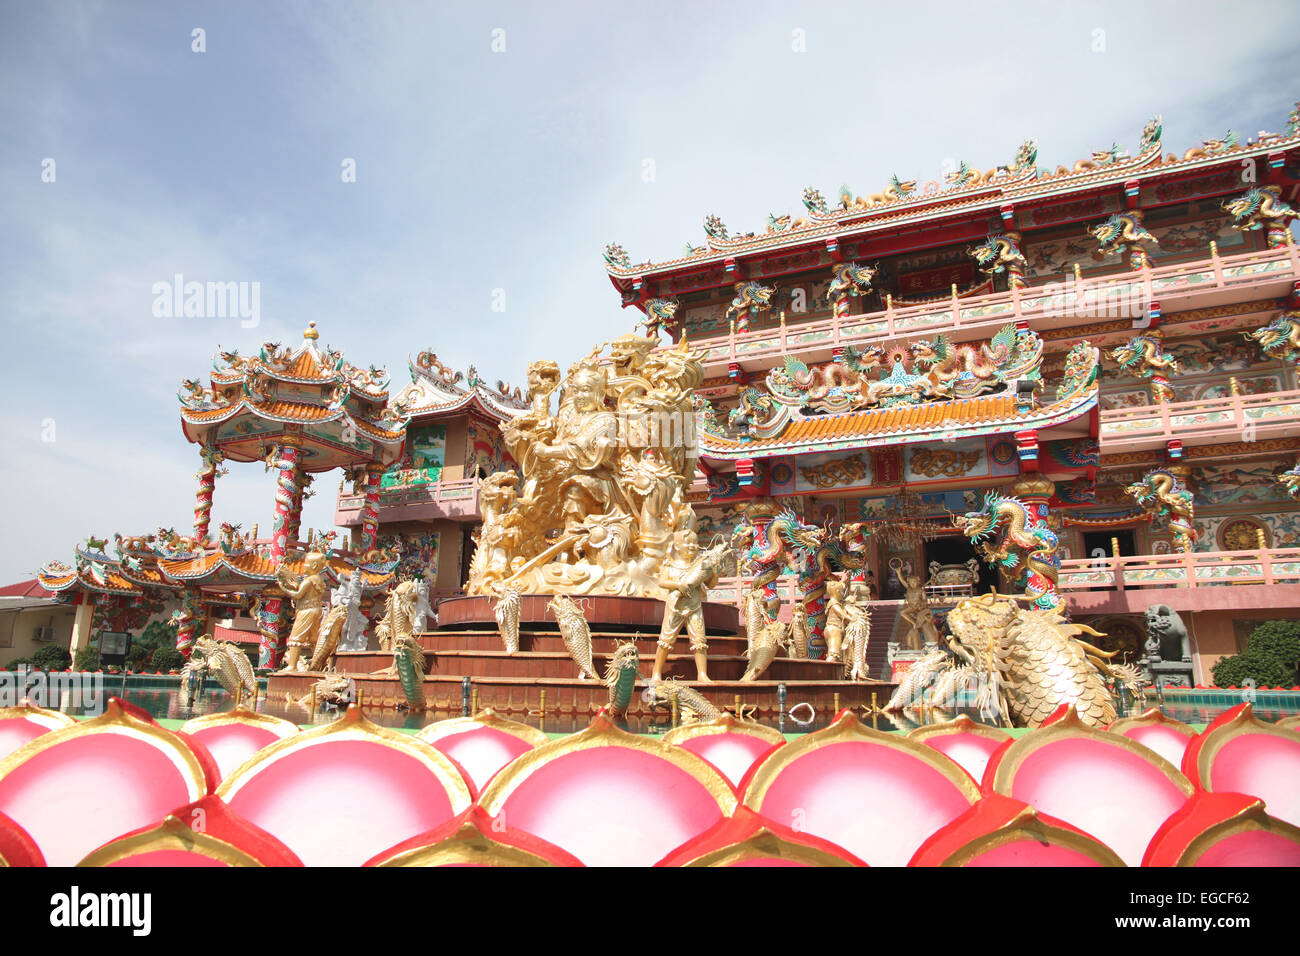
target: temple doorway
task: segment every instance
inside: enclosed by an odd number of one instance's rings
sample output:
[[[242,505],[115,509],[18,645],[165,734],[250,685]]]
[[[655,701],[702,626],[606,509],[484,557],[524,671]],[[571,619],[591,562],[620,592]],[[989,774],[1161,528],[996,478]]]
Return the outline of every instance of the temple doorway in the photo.
[[[1085,532],[1083,536],[1085,557],[1110,557],[1112,553],[1112,538],[1117,540],[1120,556],[1131,556],[1136,555],[1135,535],[1133,529],[1115,529],[1113,530]]]
[[[923,544],[924,561],[923,578],[928,581],[930,563],[935,562],[941,565],[964,565],[969,559],[975,559],[979,570],[979,579],[975,589],[977,594],[987,592],[998,585],[998,575],[995,569],[986,564],[977,554],[973,545],[963,536],[958,534],[941,537]]]

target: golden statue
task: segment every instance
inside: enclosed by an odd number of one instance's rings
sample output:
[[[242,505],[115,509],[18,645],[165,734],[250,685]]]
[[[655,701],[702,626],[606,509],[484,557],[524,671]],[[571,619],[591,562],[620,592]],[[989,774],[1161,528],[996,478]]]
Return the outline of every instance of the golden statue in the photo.
[[[723,543],[701,553],[693,539],[674,551],[674,557],[664,564],[659,579],[661,585],[668,591],[654,665],[652,681],[660,681],[666,659],[684,625],[690,638],[697,669],[697,682],[710,682],[707,672],[707,644],[703,612],[703,605],[708,588],[716,585],[722,564],[731,549]]]
[[[323,614],[323,603],[326,587],[321,573],[327,564],[324,554],[313,551],[305,556],[303,564],[304,574],[298,577],[283,566],[276,569],[276,579],[280,589],[294,602],[295,614],[292,629],[287,642],[287,649],[282,672],[291,672],[297,670],[301,653],[305,647],[310,655]]]
[[[570,368],[562,381],[554,362],[534,362],[528,367],[529,409],[501,425],[507,448],[523,474],[497,473],[484,482],[484,520],[466,587],[469,594],[500,595],[506,587],[521,593],[644,596],[666,600],[680,591],[681,574],[699,556],[695,514],[685,499],[697,456],[691,395],[704,376],[700,356],[684,341],[674,349],[656,351],[655,340],[627,335],[594,350]],[[550,394],[559,390],[559,403],[552,413]]]
[[[925,594],[920,576],[914,573],[910,565],[905,565],[899,558],[894,558],[888,563],[905,592],[904,601],[899,613],[902,618],[910,627],[901,644],[908,650],[922,650],[923,643],[937,643],[940,638],[928,600]]]
[[[842,662],[842,645],[846,618],[845,599],[845,585],[843,581],[833,577],[826,581],[827,594],[825,604],[825,618],[823,628],[823,637],[827,642],[827,662]]]

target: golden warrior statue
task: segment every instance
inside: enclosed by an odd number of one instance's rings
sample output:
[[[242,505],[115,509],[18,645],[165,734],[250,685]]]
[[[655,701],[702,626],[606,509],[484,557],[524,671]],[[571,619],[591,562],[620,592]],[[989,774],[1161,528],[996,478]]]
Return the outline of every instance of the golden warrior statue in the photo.
[[[292,630],[287,642],[287,651],[282,671],[293,671],[298,669],[298,661],[304,647],[310,656],[324,611],[323,604],[326,587],[321,572],[326,566],[326,556],[314,551],[305,556],[303,566],[304,574],[299,578],[282,565],[276,572],[276,579],[281,591],[294,602],[295,612]]]

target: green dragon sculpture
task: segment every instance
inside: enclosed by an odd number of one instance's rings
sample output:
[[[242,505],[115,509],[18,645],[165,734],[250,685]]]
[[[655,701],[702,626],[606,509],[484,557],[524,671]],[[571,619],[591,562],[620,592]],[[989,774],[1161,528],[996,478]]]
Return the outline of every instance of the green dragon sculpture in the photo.
[[[1111,350],[1110,355],[1118,364],[1121,370],[1134,377],[1148,379],[1153,401],[1158,404],[1173,401],[1175,394],[1168,376],[1179,373],[1180,367],[1177,359],[1165,352],[1163,346],[1163,332],[1156,327],[1130,337],[1128,342]]]
[[[1028,264],[1020,248],[1021,236],[1019,232],[1010,231],[1005,233],[989,236],[983,243],[968,250],[968,254],[975,258],[977,267],[986,275],[993,277],[1006,273],[1008,281],[1008,290],[1023,289],[1029,287],[1024,277]]]
[[[636,642],[620,642],[606,665],[604,681],[609,693],[608,704],[610,716],[617,721],[624,720],[633,698],[635,684],[638,678],[639,656]]]
[[[1287,311],[1279,314],[1267,325],[1255,330],[1242,333],[1245,338],[1258,344],[1266,355],[1270,358],[1292,363],[1300,367],[1300,311]]]
[[[1222,208],[1232,216],[1234,228],[1244,231],[1266,230],[1266,240],[1268,248],[1283,248],[1291,242],[1290,228],[1292,223],[1300,216],[1295,209],[1281,199],[1282,188],[1276,184],[1251,188],[1241,196],[1223,203]]]
[[[1133,210],[1113,214],[1104,222],[1088,230],[1091,235],[1099,241],[1099,248],[1095,257],[1100,258],[1113,254],[1128,255],[1130,268],[1136,271],[1150,267],[1150,257],[1146,249],[1146,245],[1159,246],[1157,238],[1145,228],[1141,210]]]
[[[976,547],[987,562],[1003,569],[1016,588],[1026,594],[1037,608],[1066,613],[1066,604],[1057,589],[1060,563],[1058,537],[1046,523],[1046,505],[1030,505],[1016,498],[1003,496],[990,490],[980,510],[954,517],[954,524]]]
[[[877,274],[877,269],[854,262],[839,263],[835,268],[828,289],[828,299],[831,303],[834,318],[838,319],[847,318],[849,314],[849,299],[870,293],[871,283]]]
[[[1126,487],[1125,492],[1134,498],[1139,505],[1156,519],[1166,521],[1174,539],[1174,549],[1181,554],[1192,550],[1198,535],[1194,520],[1194,496],[1177,475],[1166,469],[1154,469],[1144,475],[1140,481]]]

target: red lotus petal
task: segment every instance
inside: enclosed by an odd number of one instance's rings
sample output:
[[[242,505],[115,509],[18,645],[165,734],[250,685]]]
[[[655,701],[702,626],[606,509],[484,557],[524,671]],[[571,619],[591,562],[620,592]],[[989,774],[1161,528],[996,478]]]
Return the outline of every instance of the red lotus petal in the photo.
[[[51,866],[73,865],[94,848],[121,833],[158,820],[173,808],[190,803],[209,792],[216,770],[204,749],[132,712],[112,698],[102,716],[38,737],[0,761],[0,810],[15,819],[34,839]]]
[[[492,817],[479,806],[473,806],[456,817],[429,831],[407,840],[378,854],[366,862],[365,866],[510,866],[560,866],[579,867],[583,865],[577,857],[525,831],[506,826],[502,817]]]
[[[1188,800],[1193,790],[1189,781],[1165,759],[1129,738],[1084,726],[1071,706],[1065,715],[1017,739],[997,755],[986,774],[986,783],[996,792],[1027,803],[1086,832],[1115,851],[1128,865],[1137,865],[1157,828]]]
[[[835,843],[873,866],[905,864],[927,837],[966,811],[979,797],[978,788],[964,770],[942,754],[916,741],[864,727],[852,714],[845,712],[829,727],[777,748],[752,774],[745,793],[745,804],[767,819]]]
[[[217,795],[208,795],[193,803],[173,810],[162,821],[143,827],[110,841],[88,855],[80,864],[85,866],[128,867],[299,866],[303,864],[290,849],[272,835],[238,816]]]
[[[1138,716],[1118,719],[1105,728],[1112,733],[1117,733],[1136,741],[1157,753],[1176,767],[1180,767],[1186,750],[1198,733],[1189,725],[1166,716],[1157,708],[1153,708]]]
[[[24,699],[15,707],[0,709],[0,760],[31,740],[46,733],[76,724],[77,720],[59,712],[39,707]]]
[[[867,864],[836,844],[804,832],[795,831],[765,818],[746,807],[740,805],[731,818],[725,819],[706,832],[689,840],[655,865],[661,867],[694,866],[747,867],[867,866]]]
[[[1263,799],[1271,816],[1300,826],[1300,732],[1258,720],[1249,704],[1242,704],[1220,715],[1188,748],[1184,756],[1183,769],[1202,788],[1209,791],[1244,793]]]
[[[427,725],[417,736],[453,759],[462,769],[480,793],[500,769],[522,754],[549,740],[546,734],[537,728],[500,717],[489,707],[473,717],[454,718]]]
[[[720,773],[696,755],[647,737],[630,734],[615,727],[603,710],[586,730],[563,739],[551,741],[519,757],[496,776],[478,801],[486,811],[571,853],[588,865],[650,865],[691,837],[705,831],[734,810],[738,799],[733,788]]]
[[[260,751],[222,783],[218,793],[236,813],[280,839],[308,865],[357,865],[390,846],[437,826],[466,809],[473,801],[473,789],[454,762],[424,742],[367,721],[355,705],[339,720],[279,741]]]
[[[0,812],[0,867],[42,867],[46,865],[44,858],[38,846],[28,833],[12,819]]]
[[[1201,790],[1180,810],[1168,819],[1153,838],[1143,861],[1144,866],[1223,866],[1240,867],[1279,866],[1300,867],[1300,828],[1267,814],[1263,801],[1250,795],[1234,793],[1214,793]]]
[[[1082,831],[1056,818],[1038,812],[1027,804],[996,793],[984,797],[960,817],[930,837],[911,859],[910,866],[1068,866],[1075,867],[1122,866],[1123,862],[1112,850]]]
[[[213,757],[221,779],[225,778],[255,753],[277,741],[300,733],[298,726],[289,721],[258,713],[242,706],[231,711],[208,714],[188,720],[180,730],[204,746]]]
[[[906,736],[938,751],[951,759],[969,773],[973,780],[978,783],[982,780],[989,760],[1000,747],[1012,740],[1012,736],[999,729],[975,722],[965,715],[959,715],[951,721],[927,725],[915,728]]]

